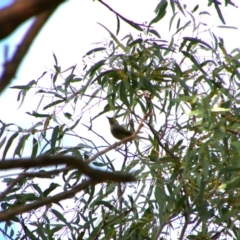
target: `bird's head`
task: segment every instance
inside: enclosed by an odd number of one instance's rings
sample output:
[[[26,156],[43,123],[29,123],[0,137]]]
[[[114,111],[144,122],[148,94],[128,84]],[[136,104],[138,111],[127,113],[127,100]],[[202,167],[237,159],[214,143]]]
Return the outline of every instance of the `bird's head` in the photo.
[[[119,124],[117,120],[115,118],[107,117],[109,122],[110,126],[118,124],[117,125]]]

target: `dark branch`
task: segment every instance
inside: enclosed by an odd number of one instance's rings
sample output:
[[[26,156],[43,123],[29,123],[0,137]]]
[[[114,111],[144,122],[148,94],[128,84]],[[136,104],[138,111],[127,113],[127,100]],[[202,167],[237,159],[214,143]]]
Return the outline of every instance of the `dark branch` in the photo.
[[[4,70],[0,79],[0,93],[2,92],[14,77],[21,62],[24,57],[25,56],[33,41],[36,36],[41,29],[44,24],[51,15],[55,9],[55,8],[45,12],[38,16],[26,34],[22,41],[18,46],[11,60],[6,62],[4,65]]]
[[[0,39],[4,38],[10,34],[21,24],[28,19],[41,13],[50,9],[55,8],[61,3],[65,1],[63,0],[40,0],[20,1],[18,0],[9,6],[5,8],[0,11]]]

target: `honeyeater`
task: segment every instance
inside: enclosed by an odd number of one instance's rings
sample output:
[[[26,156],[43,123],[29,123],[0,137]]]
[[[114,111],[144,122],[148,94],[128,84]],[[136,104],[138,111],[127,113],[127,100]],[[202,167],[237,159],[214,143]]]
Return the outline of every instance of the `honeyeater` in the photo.
[[[107,117],[110,125],[110,130],[113,136],[117,139],[121,140],[132,135],[134,133],[130,131],[125,128],[119,124],[117,120],[114,118]]]

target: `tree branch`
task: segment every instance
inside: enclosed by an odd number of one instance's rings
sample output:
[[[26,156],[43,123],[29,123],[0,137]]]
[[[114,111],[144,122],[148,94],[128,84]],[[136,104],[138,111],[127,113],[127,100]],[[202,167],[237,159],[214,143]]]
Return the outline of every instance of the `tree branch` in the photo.
[[[97,182],[102,182],[110,180],[110,181],[117,182],[127,182],[136,181],[136,178],[131,174],[119,172],[109,172],[91,168],[86,161],[81,160],[81,159],[69,156],[43,156],[38,158],[18,159],[17,160],[9,159],[5,161],[0,162],[0,169],[3,170],[7,169],[26,168],[24,169],[35,167],[43,167],[57,165],[62,164],[66,164],[73,167],[78,169],[81,172],[90,178],[92,181]]]
[[[22,60],[26,54],[36,36],[41,29],[44,24],[47,20],[52,14],[54,12],[55,8],[52,9],[43,13],[39,16],[37,18],[33,23],[20,44],[18,46],[11,60],[6,62],[4,65],[4,70],[0,79],[0,93],[3,91],[10,82],[15,75],[20,64]]]
[[[21,24],[28,19],[50,9],[55,8],[61,3],[65,1],[63,0],[32,0],[28,1],[18,0],[9,6],[5,8],[0,11],[0,39],[4,38],[10,34]]]
[[[78,192],[84,189],[93,184],[97,184],[95,182],[91,180],[86,180],[88,181],[85,181],[72,188],[71,190],[62,192],[51,197],[49,197],[42,199],[30,204],[24,205],[14,208],[10,209],[0,213],[0,222],[3,221],[11,220],[15,215],[21,214],[29,211],[43,206],[49,204],[56,202],[58,202],[64,199],[72,197]]]

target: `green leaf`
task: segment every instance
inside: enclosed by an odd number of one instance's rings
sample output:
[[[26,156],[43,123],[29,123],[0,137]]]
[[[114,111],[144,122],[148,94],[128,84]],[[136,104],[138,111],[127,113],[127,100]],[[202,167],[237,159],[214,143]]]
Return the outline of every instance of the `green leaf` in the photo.
[[[35,117],[39,117],[44,118],[51,117],[51,115],[47,114],[41,114],[34,111],[33,112],[33,113],[26,112],[27,114]]]
[[[23,152],[26,140],[29,138],[30,134],[27,134],[23,136],[20,140],[14,152],[14,156],[17,155],[20,157],[21,157],[21,153]]]
[[[42,190],[39,186],[38,184],[32,184],[31,187],[33,187],[35,190],[35,192],[36,190],[40,197],[44,196],[42,194]]]
[[[180,11],[181,11],[184,16],[185,16],[185,13],[183,8],[180,2],[181,1],[174,1],[174,2],[177,6]]]
[[[196,12],[198,9],[199,7],[198,3],[193,9],[191,12],[192,13]]]
[[[221,170],[219,173],[219,175],[220,177],[223,173],[224,174],[231,172],[235,172],[236,170],[236,172],[240,171],[240,166],[227,166],[229,167],[225,167],[222,169]],[[239,147],[239,144],[236,146]]]
[[[106,50],[106,48],[104,47],[98,47],[100,48],[96,48],[89,51],[85,54],[87,56],[97,52]]]
[[[129,106],[129,102],[127,98],[127,95],[125,86],[123,80],[119,85],[119,96],[121,101],[127,106]]]
[[[56,126],[53,131],[51,139],[51,147],[53,150],[56,146],[56,144],[58,136],[59,130],[59,126]]]
[[[218,1],[214,1],[214,5],[219,17],[223,24],[226,24],[221,11],[219,5]]]
[[[65,100],[57,100],[47,105],[42,109],[45,110],[60,103],[65,102]]]
[[[132,46],[137,44],[141,44],[143,42],[142,38],[139,38],[133,41],[128,43],[128,46]]]
[[[186,24],[179,28],[179,27],[177,27],[177,31],[173,34],[176,35],[178,32],[180,32],[181,30],[183,30],[186,28],[191,24],[191,21],[189,20],[187,23],[185,23]],[[179,21],[179,24],[180,24],[180,21]],[[179,19],[180,20],[180,19]]]
[[[187,52],[182,50],[181,52],[185,55],[184,56],[188,57],[194,64],[203,74],[207,75],[207,74],[203,69],[196,59],[195,58],[194,56]]]
[[[85,76],[90,75],[90,76],[94,75],[97,70],[103,65],[104,65],[104,64],[106,60],[101,60],[95,64],[89,69],[85,75]]]
[[[118,35],[120,30],[120,21],[118,15],[116,15],[117,21],[117,26],[116,35]]]
[[[158,186],[156,186],[155,189],[155,198],[157,202],[159,207],[159,211],[158,216],[160,225],[161,224],[163,224],[163,218],[166,206],[166,203],[164,199],[165,199],[164,196],[165,195],[163,190]]]
[[[189,41],[194,44],[202,44],[206,46],[208,48],[212,50],[212,47],[207,43],[199,39],[190,37],[183,37],[184,40]]]
[[[219,28],[232,29],[238,30],[238,28],[234,26],[216,26]]]
[[[52,208],[51,210],[53,214],[57,217],[57,219],[65,223],[67,227],[71,230],[73,230],[72,226],[71,225],[66,219],[63,214],[56,210]]]
[[[58,187],[61,185],[55,183],[51,183],[49,187],[43,192],[43,196],[46,197],[53,191]]]
[[[66,118],[68,119],[72,119],[72,114],[68,113],[69,112],[65,112],[63,113]]]
[[[37,156],[38,148],[38,142],[36,138],[33,138],[32,147],[31,159],[32,158],[33,158]]]
[[[0,149],[1,149],[5,142],[7,138],[6,136],[1,140],[0,145]]]
[[[127,19],[122,16],[119,16],[120,18],[131,26],[139,31],[143,31],[143,30],[140,26],[140,25],[132,21]]]
[[[159,38],[161,38],[161,37],[157,31],[153,29],[149,29],[148,31],[154,35]]]
[[[58,63],[56,55],[53,53],[53,55],[56,67],[58,64]]]
[[[1,122],[2,124],[2,126],[0,132],[0,138],[1,138],[7,126],[5,123]]]
[[[2,161],[4,161],[7,153],[12,144],[13,140],[17,137],[19,133],[17,132],[15,133],[9,138],[4,150],[2,158]]]
[[[161,0],[157,7],[155,11],[157,13],[156,17],[152,19],[148,27],[149,29],[150,27],[153,23],[157,23],[159,21],[164,17],[166,13],[166,9],[168,4],[167,0]]]
[[[32,86],[36,84],[36,82],[37,81],[33,80],[31,81],[26,85],[13,86],[9,88],[15,89],[28,90],[32,87]]]
[[[238,189],[238,187],[240,183],[240,177],[237,176],[235,177],[228,182],[227,182],[223,184],[222,183],[221,189],[223,189],[227,192],[230,191],[234,191],[237,187]]]
[[[127,49],[122,43],[121,45],[121,43],[116,37],[113,33],[112,34],[110,30],[109,30],[103,25],[99,23],[97,23],[107,30],[112,38],[121,49],[122,47],[122,51],[123,49],[126,53]]]

